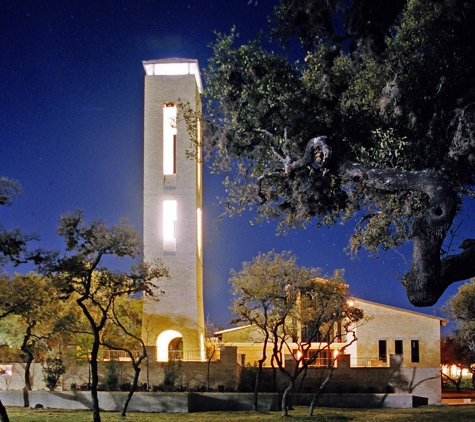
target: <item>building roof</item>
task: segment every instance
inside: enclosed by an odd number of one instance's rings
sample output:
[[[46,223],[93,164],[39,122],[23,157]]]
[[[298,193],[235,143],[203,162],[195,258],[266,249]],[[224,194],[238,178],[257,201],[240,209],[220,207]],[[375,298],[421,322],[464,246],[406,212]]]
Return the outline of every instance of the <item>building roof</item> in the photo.
[[[411,314],[422,317],[430,318],[434,319],[439,320],[441,325],[444,326],[446,325],[446,320],[440,317],[435,316],[422,313],[392,306],[379,303],[366,300],[354,297],[351,299],[355,301],[355,302],[366,303],[374,306],[386,308],[397,311]]]
[[[416,316],[439,320],[441,326],[446,326],[446,320],[442,318],[435,316],[409,310],[392,306],[379,303],[353,297],[351,298],[356,302],[365,303],[374,306],[390,309],[395,311],[407,313],[412,314]],[[231,332],[245,329],[250,327],[253,325],[245,325],[221,330],[214,333],[216,335],[220,335]]]
[[[227,329],[220,330],[215,332],[214,333],[215,336],[218,335],[225,333],[236,331],[248,328],[252,326],[251,324],[248,325],[240,326]]]
[[[196,59],[176,58],[162,58],[164,59],[146,60],[142,61],[146,75],[179,75],[194,74],[200,94],[203,89],[198,62]]]

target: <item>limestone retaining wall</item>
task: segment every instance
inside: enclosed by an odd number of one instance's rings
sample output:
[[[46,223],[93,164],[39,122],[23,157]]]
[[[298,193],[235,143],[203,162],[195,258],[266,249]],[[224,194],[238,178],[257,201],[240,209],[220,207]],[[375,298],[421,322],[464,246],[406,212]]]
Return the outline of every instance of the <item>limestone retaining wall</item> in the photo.
[[[252,410],[253,400],[253,393],[138,393],[134,394],[128,407],[128,411],[143,412],[157,412],[178,413],[212,411],[247,411]],[[345,394],[340,395],[326,394],[319,397],[318,406],[341,407],[355,407],[374,408],[378,407],[411,408],[418,399],[408,394]],[[34,391],[28,393],[29,407],[40,405],[46,408],[56,408],[74,410],[92,410],[92,405],[90,392],[40,392]],[[118,412],[122,410],[123,405],[126,399],[127,393],[111,392],[98,392],[99,402],[101,410]],[[280,409],[282,395],[277,393],[260,393],[259,398],[259,411],[276,411]],[[0,398],[5,406],[24,406],[24,392],[1,391]],[[293,404],[307,405],[311,402],[312,395],[297,395],[292,397]]]

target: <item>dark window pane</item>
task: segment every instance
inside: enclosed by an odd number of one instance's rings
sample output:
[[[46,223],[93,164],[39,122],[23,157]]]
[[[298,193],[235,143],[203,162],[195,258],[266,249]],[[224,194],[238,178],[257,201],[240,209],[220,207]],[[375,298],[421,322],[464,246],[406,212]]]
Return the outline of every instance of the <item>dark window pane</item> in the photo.
[[[395,354],[403,355],[403,340],[395,340]]]
[[[386,340],[379,340],[379,360],[383,362],[386,362],[387,358],[387,344]]]
[[[419,354],[419,341],[417,340],[411,340],[411,362],[418,362],[420,361]]]

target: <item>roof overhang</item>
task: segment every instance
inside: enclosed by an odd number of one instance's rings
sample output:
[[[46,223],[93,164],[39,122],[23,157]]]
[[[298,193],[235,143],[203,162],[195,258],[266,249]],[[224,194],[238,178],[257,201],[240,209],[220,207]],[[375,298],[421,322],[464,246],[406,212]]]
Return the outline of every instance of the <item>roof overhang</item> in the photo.
[[[195,76],[196,83],[201,95],[203,88],[200,73],[198,61],[195,59],[170,58],[166,59],[149,60],[143,61],[143,64],[146,75],[185,75],[190,74]]]

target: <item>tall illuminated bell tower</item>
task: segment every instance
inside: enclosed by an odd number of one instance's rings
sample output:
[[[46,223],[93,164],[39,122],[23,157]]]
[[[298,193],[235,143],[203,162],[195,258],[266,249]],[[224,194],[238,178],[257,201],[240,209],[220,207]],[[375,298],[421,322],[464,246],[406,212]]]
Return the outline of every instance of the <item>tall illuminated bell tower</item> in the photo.
[[[187,360],[204,360],[204,326],[202,260],[202,181],[201,160],[186,158],[185,151],[191,147],[184,120],[178,116],[177,105],[178,100],[188,103],[198,111],[202,110],[200,96],[202,85],[197,61],[185,59],[164,59],[143,62],[145,74],[144,137],[144,256],[147,261],[160,257],[170,272],[170,280],[160,280],[160,288],[165,293],[157,300],[145,299],[142,335],[147,346],[156,346],[156,360],[167,361],[171,358],[181,358]]]

